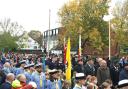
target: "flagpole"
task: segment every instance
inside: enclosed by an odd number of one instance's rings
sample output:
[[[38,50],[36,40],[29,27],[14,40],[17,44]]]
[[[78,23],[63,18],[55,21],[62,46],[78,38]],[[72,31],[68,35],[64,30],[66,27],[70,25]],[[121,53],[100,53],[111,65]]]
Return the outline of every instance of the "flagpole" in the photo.
[[[66,47],[65,36],[64,38],[64,47],[63,51],[64,55],[63,53],[64,58],[63,56],[64,60],[63,61],[65,65],[66,63]]]
[[[78,60],[82,59],[81,58],[81,30],[82,28],[80,26],[79,31],[79,42],[78,55]]]
[[[109,61],[111,58],[111,25],[110,27],[111,23],[110,18],[109,20]]]

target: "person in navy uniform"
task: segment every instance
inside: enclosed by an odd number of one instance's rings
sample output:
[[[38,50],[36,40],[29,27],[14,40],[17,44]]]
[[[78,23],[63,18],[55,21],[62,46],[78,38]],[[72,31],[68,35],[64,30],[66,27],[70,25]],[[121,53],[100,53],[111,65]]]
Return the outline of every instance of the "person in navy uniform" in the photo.
[[[34,81],[37,85],[37,89],[46,89],[44,88],[45,82],[45,73],[43,73],[42,63],[38,64],[36,64],[35,67],[35,72],[32,73],[32,77],[31,81]]]
[[[58,58],[57,65],[57,69],[59,70],[60,69],[63,73],[65,70],[65,66],[61,58]]]
[[[47,65],[49,69],[54,69],[54,63],[52,62],[52,58],[47,58],[46,62],[46,66]]]
[[[78,73],[82,73],[80,72],[84,73],[84,69],[83,60],[78,60],[77,62],[79,63],[75,66],[74,71],[76,71]]]
[[[85,83],[85,77],[84,73],[76,73],[75,80],[76,78],[76,83],[73,89],[82,89],[82,88]]]
[[[50,81],[48,85],[48,88],[46,89],[62,89],[62,81],[60,80],[58,74],[59,76],[59,71],[56,69],[52,69],[54,70],[49,70],[50,77]]]
[[[89,75],[96,76],[96,70],[95,72],[94,62],[92,58],[89,58],[87,61],[87,62],[84,68],[84,72],[87,77]]]
[[[16,75],[24,73],[24,66],[26,65],[26,61],[25,60],[21,60],[23,61],[20,61],[20,68],[17,68],[16,71]]]
[[[1,89],[11,89],[13,87],[11,85],[12,83],[15,78],[14,74],[10,73],[8,73],[6,77],[6,82],[1,85],[0,88]]]

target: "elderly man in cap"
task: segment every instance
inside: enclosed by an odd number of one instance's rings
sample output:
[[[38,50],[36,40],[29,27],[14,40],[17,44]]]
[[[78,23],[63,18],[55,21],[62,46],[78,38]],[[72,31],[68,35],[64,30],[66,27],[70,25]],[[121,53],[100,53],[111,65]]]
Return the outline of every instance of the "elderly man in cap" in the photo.
[[[54,70],[49,70],[50,78],[50,82],[48,84],[48,88],[46,89],[62,89],[62,83],[60,79],[59,81],[59,71],[56,69],[52,69]]]
[[[76,83],[73,89],[82,89],[82,86],[85,85],[85,77],[84,73],[76,73],[75,80],[76,78]]]
[[[128,89],[128,79],[124,79],[124,80],[119,81],[117,88],[120,89]]]
[[[16,75],[24,73],[24,67],[26,63],[26,61],[24,60],[20,62],[20,68],[17,68],[16,71]]]
[[[28,85],[26,82],[26,78],[24,74],[19,74],[16,79],[12,82],[12,89],[35,89],[36,88],[36,84],[33,82],[32,84],[31,81]]]
[[[37,85],[37,89],[46,89],[44,88],[45,86],[45,73],[43,73],[42,66],[41,62],[40,64],[36,64],[35,67],[36,71],[35,69],[35,72],[32,73],[32,79],[31,80],[35,82]]]

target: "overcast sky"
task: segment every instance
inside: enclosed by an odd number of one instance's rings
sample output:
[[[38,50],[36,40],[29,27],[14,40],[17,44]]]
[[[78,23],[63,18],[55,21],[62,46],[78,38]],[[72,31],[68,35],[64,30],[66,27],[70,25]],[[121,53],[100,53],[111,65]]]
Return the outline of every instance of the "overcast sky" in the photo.
[[[25,28],[25,30],[29,31],[35,29],[35,30],[39,30],[43,32],[43,31],[48,29],[49,8],[50,10],[51,8],[51,28],[54,28],[59,26],[57,13],[59,9],[62,5],[68,1],[69,0],[0,0],[0,20],[3,20],[5,18],[9,18],[13,21],[16,21]]]
[[[44,31],[48,29],[48,23],[49,19],[48,21],[49,15],[49,9],[51,9],[51,28],[55,28],[60,26],[57,13],[60,8],[61,8],[63,4],[69,1],[70,0],[0,0],[0,20],[4,20],[4,18],[9,18],[13,21],[16,21],[25,28],[26,31],[29,31],[34,29],[35,30],[39,30],[43,32]],[[112,0],[114,1],[116,0]]]

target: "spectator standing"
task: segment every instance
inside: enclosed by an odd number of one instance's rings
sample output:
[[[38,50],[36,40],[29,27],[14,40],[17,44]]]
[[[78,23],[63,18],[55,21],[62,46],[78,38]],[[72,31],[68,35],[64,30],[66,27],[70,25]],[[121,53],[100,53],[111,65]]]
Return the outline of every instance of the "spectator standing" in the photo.
[[[84,73],[84,68],[83,61],[82,60],[78,60],[78,64],[76,65],[74,70],[78,73]]]
[[[121,71],[119,75],[119,79],[120,81],[126,79],[128,79],[128,64],[127,62],[124,66],[124,67]]]
[[[108,66],[107,68],[107,64],[105,60],[103,60],[100,62],[100,66],[97,71],[97,75],[98,85],[100,85],[104,82],[106,81],[104,80],[110,79],[110,72]]]
[[[94,62],[91,58],[89,59],[88,59],[84,69],[84,72],[86,76],[91,75],[93,76],[96,75],[95,72]]]
[[[119,72],[120,68],[119,70],[119,64],[116,62],[112,63],[112,64],[110,68],[110,73],[112,81],[114,86],[118,85],[119,79]]]
[[[1,85],[0,88],[1,89],[11,89],[13,87],[11,85],[15,78],[14,74],[10,73],[8,73],[6,77],[6,82]]]
[[[125,58],[127,57],[122,57],[119,62],[120,68],[123,69],[125,64],[128,63],[127,59]]]

